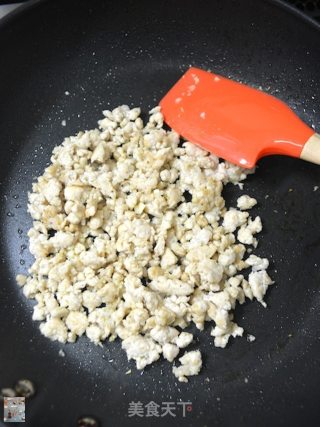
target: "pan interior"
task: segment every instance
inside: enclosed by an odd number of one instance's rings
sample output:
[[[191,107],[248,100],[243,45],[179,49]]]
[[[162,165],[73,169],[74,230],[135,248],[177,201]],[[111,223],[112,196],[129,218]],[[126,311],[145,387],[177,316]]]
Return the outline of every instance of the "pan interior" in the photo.
[[[318,386],[316,379],[320,372],[318,327],[319,321],[320,190],[313,191],[319,184],[319,166],[293,159],[276,156],[261,160],[256,173],[245,181],[244,191],[259,201],[252,214],[261,216],[265,228],[260,235],[257,255],[271,257],[270,275],[276,282],[267,295],[267,310],[257,303],[246,304],[236,309],[236,319],[247,332],[257,336],[254,344],[242,339],[233,340],[225,350],[214,348],[209,326],[200,334],[190,348],[200,348],[204,356],[204,366],[200,375],[191,378],[188,384],[177,384],[171,373],[171,364],[161,361],[140,372],[127,360],[118,340],[98,348],[84,338],[63,348],[67,356],[60,358],[58,352],[62,346],[41,336],[36,323],[31,320],[33,303],[27,300],[15,283],[15,274],[26,272],[32,261],[27,249],[27,231],[32,223],[26,209],[27,194],[35,177],[43,172],[54,146],[77,131],[95,127],[103,109],[126,103],[148,111],[190,65],[214,71],[263,89],[285,101],[309,124],[320,127],[318,66],[320,57],[319,29],[272,2],[256,1],[236,2],[232,0],[204,2],[188,0],[179,3],[167,0],[158,3],[126,1],[70,1],[64,2],[42,2],[7,21],[0,29],[0,49],[4,66],[0,67],[1,278],[0,297],[1,346],[0,357],[0,387],[8,386],[21,377],[31,378],[37,385],[38,395],[30,404],[28,426],[41,420],[48,427],[62,421],[72,426],[80,413],[94,413],[107,424],[111,420],[120,420],[122,425],[133,425],[127,414],[129,402],[192,401],[194,410],[182,421],[187,425],[231,425],[235,419],[242,425],[256,425],[253,420],[259,414],[267,424],[276,420],[311,420],[316,413]],[[225,196],[230,207],[242,193],[238,187],[227,186]],[[288,398],[293,406],[291,414],[286,412]],[[175,425],[176,419],[168,417],[166,423]],[[150,425],[150,420],[141,418],[139,422]],[[131,368],[131,375],[124,375]]]

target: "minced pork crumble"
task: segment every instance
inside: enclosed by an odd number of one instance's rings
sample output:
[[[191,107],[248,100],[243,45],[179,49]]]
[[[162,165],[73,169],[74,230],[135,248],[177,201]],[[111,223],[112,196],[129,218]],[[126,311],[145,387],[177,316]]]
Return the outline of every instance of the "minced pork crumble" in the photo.
[[[193,342],[193,334],[183,331],[193,321],[199,330],[203,330],[205,321],[213,321],[212,335],[216,347],[225,347],[230,337],[243,336],[243,329],[234,322],[232,313],[237,302],[241,304],[247,299],[256,299],[264,305],[263,297],[272,281],[267,273],[268,259],[246,254],[246,245],[257,246],[256,234],[262,230],[260,217],[251,218],[248,212],[257,202],[246,194],[238,198],[237,208],[227,209],[221,193],[225,183],[239,184],[251,172],[226,162],[188,142],[181,142],[177,133],[163,129],[163,117],[158,106],[150,111],[149,121],[144,127],[139,108],[131,109],[125,105],[104,113],[104,118],[99,121],[99,128],[66,138],[63,144],[54,148],[51,163],[33,185],[33,191],[29,195],[29,211],[35,222],[29,231],[30,251],[36,259],[27,276],[18,275],[17,280],[26,297],[37,300],[32,319],[40,322],[40,329],[43,335],[59,342],[73,342],[83,334],[96,344],[119,337],[129,359],[134,359],[139,370],[163,356],[172,363],[181,350]],[[179,360],[182,364],[173,367],[173,374],[181,381],[188,382],[187,376],[199,374],[202,364],[200,350],[185,352]],[[247,279],[239,272],[249,266],[251,271]]]

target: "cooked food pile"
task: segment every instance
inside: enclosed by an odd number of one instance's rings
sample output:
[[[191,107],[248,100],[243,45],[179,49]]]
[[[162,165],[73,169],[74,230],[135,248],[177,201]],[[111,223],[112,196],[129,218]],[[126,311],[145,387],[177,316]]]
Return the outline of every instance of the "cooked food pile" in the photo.
[[[268,260],[250,253],[258,245],[256,236],[262,229],[260,216],[253,218],[246,212],[258,202],[245,194],[238,198],[237,207],[226,208],[222,194],[223,186],[228,183],[237,184],[246,178],[248,171],[223,161],[190,143],[181,141],[177,133],[163,129],[163,118],[159,106],[150,111],[149,121],[145,125],[140,117],[140,108],[129,109],[126,105],[105,112],[98,129],[83,132],[65,139],[61,145],[54,148],[50,164],[33,185],[28,207],[34,221],[29,233],[30,251],[36,259],[27,276],[18,275],[17,280],[26,297],[37,300],[32,319],[40,322],[40,329],[43,335],[59,342],[73,342],[83,334],[96,344],[119,337],[129,359],[134,359],[139,370],[163,356],[169,363],[177,359],[180,351],[192,343],[194,335],[184,330],[193,322],[200,331],[207,320],[213,323],[211,334],[217,347],[225,347],[230,337],[243,336],[243,328],[234,322],[232,313],[237,303],[242,304],[246,298],[256,299],[264,305],[263,297],[272,281],[267,273]],[[201,353],[198,349],[183,353],[172,373],[181,381],[188,381],[188,376],[198,374],[202,365]],[[248,267],[252,270],[246,277],[240,272]]]

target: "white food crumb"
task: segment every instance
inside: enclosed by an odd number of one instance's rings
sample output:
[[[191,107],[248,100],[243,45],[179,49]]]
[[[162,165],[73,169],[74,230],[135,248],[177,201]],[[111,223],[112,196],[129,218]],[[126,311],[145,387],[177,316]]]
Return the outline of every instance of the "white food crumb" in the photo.
[[[61,121],[61,125],[65,127],[66,125],[66,120],[65,119]]]
[[[173,362],[173,361],[177,356],[179,352],[179,348],[177,345],[169,343],[165,343],[163,347],[163,357],[169,361],[169,362]]]
[[[253,221],[250,217],[247,224],[248,225],[243,225],[239,230],[237,236],[238,239],[241,243],[249,245],[257,246],[257,241],[254,237],[255,234],[261,232],[262,230],[262,225],[260,217],[259,216],[254,219]]]
[[[274,283],[269,276],[265,270],[260,270],[262,271],[258,271],[250,273],[248,281],[254,297],[263,305],[266,306],[266,305],[263,300],[263,298],[267,290],[268,286]]]
[[[241,195],[237,200],[237,207],[241,210],[248,210],[250,209],[257,204],[257,200],[247,195]]]
[[[179,360],[182,364],[178,367],[173,366],[173,373],[180,382],[188,382],[188,376],[196,375],[200,372],[202,365],[202,361],[201,354],[199,350],[189,352],[185,353]]]
[[[175,339],[175,344],[180,348],[184,348],[186,347],[192,342],[193,338],[193,334],[185,332],[181,332],[179,336]]]
[[[253,272],[261,270],[266,270],[269,266],[269,262],[267,258],[261,258],[255,255],[252,254],[245,260],[246,264],[247,264],[252,267],[252,270]]]
[[[254,342],[256,338],[254,338],[256,337],[250,334],[248,334],[247,337],[247,341],[250,342]]]
[[[136,362],[137,369],[141,369],[159,359],[162,350],[161,346],[157,344],[150,338],[139,335],[132,335],[122,341],[122,348],[126,350],[127,354],[129,360],[133,358]]]
[[[25,285],[27,280],[27,276],[20,274],[19,274],[16,276],[16,280],[19,286],[21,286],[21,287]]]

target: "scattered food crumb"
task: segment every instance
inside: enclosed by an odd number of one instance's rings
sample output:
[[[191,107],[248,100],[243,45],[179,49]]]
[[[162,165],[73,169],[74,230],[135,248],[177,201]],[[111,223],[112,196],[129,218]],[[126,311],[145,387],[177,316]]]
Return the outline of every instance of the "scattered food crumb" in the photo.
[[[132,371],[130,368],[128,371],[127,370],[125,374],[128,375],[132,373]]]
[[[0,392],[0,400],[3,400],[3,398],[8,397],[15,397],[16,395],[16,391],[11,388],[2,388]]]
[[[244,382],[247,383],[248,383],[248,378],[244,378]]]
[[[256,339],[254,335],[248,334],[247,336],[247,340],[248,342],[252,342],[256,340],[254,339]]]
[[[314,186],[313,191],[317,191],[319,188],[319,186]]]
[[[18,397],[30,397],[34,395],[35,393],[35,388],[33,384],[30,380],[26,379],[20,379],[15,386],[15,391]]]
[[[87,417],[82,417],[78,419],[78,424],[77,422],[78,427],[98,427],[98,423],[94,418],[85,416]]]
[[[65,91],[65,95],[68,96],[70,95],[70,92],[69,91]]]
[[[65,357],[65,353],[61,348],[59,351],[59,356],[61,357]]]
[[[66,126],[66,120],[62,120],[61,123],[62,126]]]
[[[194,350],[196,351],[192,351],[185,353],[182,357],[178,358],[181,363],[179,367],[174,366],[172,370],[174,375],[178,378],[179,381],[184,382],[188,382],[188,376],[196,375],[200,372],[202,365],[202,361],[201,354],[199,350]]]
[[[237,200],[237,205],[238,209],[243,210],[249,210],[257,204],[257,200],[247,195],[241,195]]]

